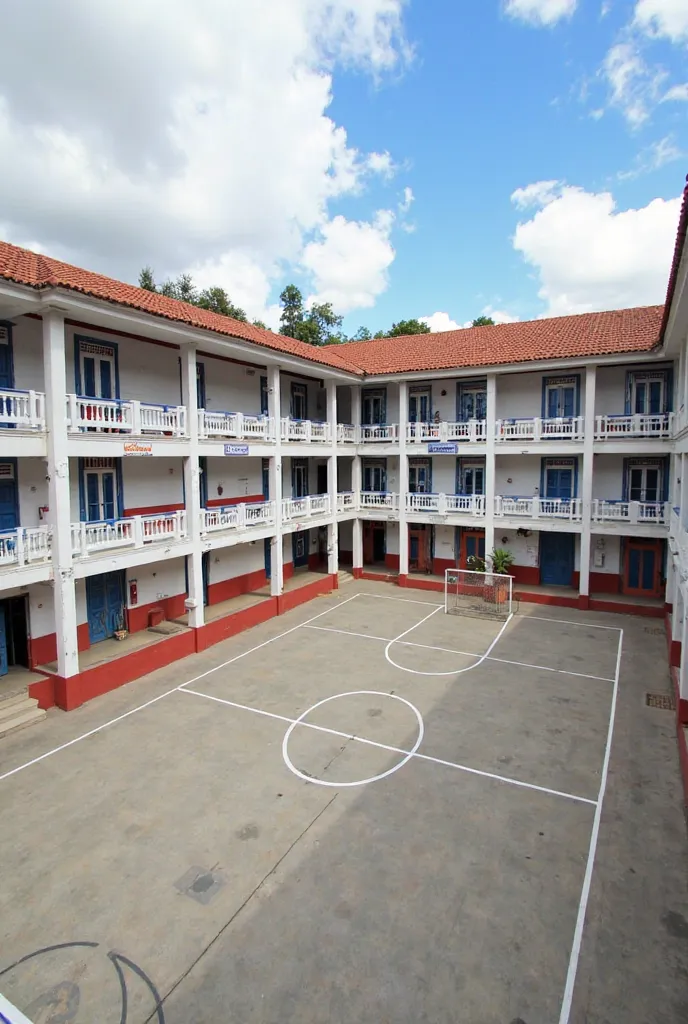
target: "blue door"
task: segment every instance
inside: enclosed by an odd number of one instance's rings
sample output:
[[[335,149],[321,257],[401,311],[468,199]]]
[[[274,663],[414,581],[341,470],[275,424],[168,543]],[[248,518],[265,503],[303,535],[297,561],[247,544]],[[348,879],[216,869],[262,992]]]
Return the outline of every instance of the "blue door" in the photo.
[[[459,420],[463,422],[467,422],[471,420],[484,420],[486,417],[486,389],[485,385],[479,385],[475,386],[466,386],[460,388],[459,406]]]
[[[197,409],[206,409],[205,373],[205,366],[203,363],[197,362],[196,366],[197,370]]]
[[[428,390],[413,392],[409,395],[409,422],[416,423],[414,422],[427,423],[431,421],[431,396],[429,388]]]
[[[308,542],[309,534],[306,530],[305,532],[295,532],[293,535],[293,560],[295,568],[301,566],[307,565],[308,561]]]
[[[573,534],[563,533],[544,533],[540,533],[540,579],[542,584],[551,585],[570,586],[574,568],[574,551],[575,539]]]
[[[0,604],[0,677],[8,673],[8,669],[6,630],[6,626],[5,607]]]
[[[114,472],[111,470],[85,471],[86,520],[90,522],[96,522],[115,519],[115,489]]]
[[[0,462],[0,531],[17,529],[18,521],[17,509],[18,507],[17,494],[16,465],[14,461]]]
[[[111,637],[115,631],[125,627],[124,590],[123,572],[119,571],[86,578],[87,615],[90,643],[96,643]]]
[[[551,498],[571,499],[573,496],[573,470],[569,468],[547,467],[545,475],[545,492],[544,497]]]
[[[210,563],[210,552],[204,552],[202,556],[202,577],[203,599],[204,607],[207,607],[209,603],[209,585]]]
[[[9,327],[0,325],[0,388],[12,389],[14,385],[12,350],[11,336]],[[4,400],[0,397],[0,413],[4,413]],[[7,405],[7,414],[11,412],[9,399]],[[14,427],[14,424],[5,424],[6,427]]]
[[[260,390],[261,412],[262,415],[268,415],[269,411],[269,405],[268,378],[265,376],[261,376],[260,381]]]

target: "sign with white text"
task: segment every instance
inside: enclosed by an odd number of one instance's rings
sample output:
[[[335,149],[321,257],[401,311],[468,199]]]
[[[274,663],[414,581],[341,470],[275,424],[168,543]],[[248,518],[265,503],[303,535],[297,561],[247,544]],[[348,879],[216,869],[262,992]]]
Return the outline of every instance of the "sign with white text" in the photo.
[[[247,456],[249,453],[249,446],[246,444],[224,444],[224,456]]]
[[[428,454],[437,454],[454,455],[458,454],[458,443],[446,443],[432,442],[428,444]]]

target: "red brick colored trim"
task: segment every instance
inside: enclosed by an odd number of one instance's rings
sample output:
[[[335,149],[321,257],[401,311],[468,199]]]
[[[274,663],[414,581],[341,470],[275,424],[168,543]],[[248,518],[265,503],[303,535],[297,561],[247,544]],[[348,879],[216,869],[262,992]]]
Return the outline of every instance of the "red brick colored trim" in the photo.
[[[294,575],[294,566],[293,562],[285,562],[283,565],[283,580],[291,579]]]
[[[124,518],[140,515],[161,515],[168,512],[182,511],[186,507],[182,501],[181,503],[166,504],[155,506],[125,508],[123,514]]]
[[[57,641],[55,632],[43,636],[29,638],[28,644],[29,648],[29,667],[34,671],[38,666],[48,664],[57,660]],[[78,651],[89,650],[90,644],[88,622],[77,624],[77,639]]]
[[[671,640],[670,645],[669,657],[670,667],[680,667],[681,659],[681,642],[679,641]]]
[[[30,683],[28,687],[28,693],[29,697],[37,700],[39,709],[47,709],[55,706],[54,677],[50,676],[45,676],[42,680]]]
[[[339,590],[339,579],[338,574],[332,574],[330,577],[332,581],[332,590]]]
[[[261,502],[265,500],[264,496],[261,492],[260,494],[254,495],[236,497],[220,497],[206,500],[206,508],[211,508],[231,506],[246,503],[250,503]]]
[[[673,666],[670,670],[674,692],[676,708],[676,723],[677,741],[679,760],[679,764],[683,787],[684,806],[688,809],[688,744],[686,738],[686,733],[681,715],[682,710],[681,705],[688,703],[685,701],[681,702],[679,686],[679,670]]]
[[[283,614],[316,597],[332,592],[333,588],[333,577],[329,575],[323,575],[321,578],[307,585],[284,593],[277,598],[278,610],[278,614]]]
[[[595,598],[591,598],[589,606],[591,610],[633,615],[642,617],[663,618],[664,614],[663,607],[659,606],[655,607],[653,606],[626,604],[620,601],[614,601]]]
[[[359,579],[363,578],[363,571],[362,567],[353,567],[352,575],[354,579]]]
[[[385,553],[385,567],[392,570],[397,571],[399,570],[399,555],[392,553]]]
[[[154,609],[162,609],[164,619],[175,619],[184,615],[186,611],[185,605],[186,593],[174,595],[151,602],[127,608],[127,624],[129,632],[134,633],[148,628],[148,615]]]
[[[252,368],[263,371],[267,371],[267,366],[264,364],[260,364],[247,361],[201,350],[197,350],[197,357],[208,358]]]
[[[621,578],[619,574],[609,573],[590,572],[589,579],[589,587],[590,593],[609,594],[617,594],[621,592]],[[572,586],[577,589],[580,587],[580,572],[575,569],[572,579]]]
[[[66,318],[64,322],[68,326],[78,327],[77,328],[130,339],[172,349],[179,350],[180,346],[173,343],[147,337],[132,333]],[[44,318],[39,314],[29,313],[25,315],[32,319],[41,320]]]
[[[214,605],[246,593],[250,593],[267,585],[268,582],[264,568],[240,576],[210,584],[208,588],[208,605]]]
[[[202,627],[195,631],[196,637],[196,651],[200,653],[209,647],[272,618],[278,614],[276,597],[265,598],[265,600],[206,624]]]
[[[514,577],[514,583],[526,585],[540,585],[540,570],[538,566],[527,566],[513,565],[510,572]]]

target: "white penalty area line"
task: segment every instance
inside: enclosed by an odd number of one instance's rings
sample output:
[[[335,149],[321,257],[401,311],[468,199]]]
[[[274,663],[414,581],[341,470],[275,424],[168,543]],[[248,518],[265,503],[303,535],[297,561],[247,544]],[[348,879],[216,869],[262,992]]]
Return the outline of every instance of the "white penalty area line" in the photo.
[[[239,654],[204,672],[199,674],[116,717],[50,750],[0,775],[0,782],[80,742],[141,711],[187,686],[197,682],[266,646],[290,634],[355,599],[359,595],[355,594],[326,609],[302,623],[298,624]]]
[[[203,698],[237,709],[282,722],[290,725],[302,727],[354,741],[379,749],[402,755],[410,760],[415,758],[424,761],[455,769],[481,777],[589,805],[597,806],[596,800],[518,780],[429,755],[408,751],[398,747],[371,740],[357,735],[341,731],[250,706],[181,686],[179,692]]]
[[[401,640],[396,640],[375,635],[360,633],[329,627],[315,626],[309,625],[304,628],[321,631],[330,632],[388,643],[397,643],[402,646],[407,646],[476,658],[484,657],[476,652],[470,652]],[[486,655],[483,660],[496,662],[513,666],[562,674],[595,681],[614,682],[614,677],[604,677],[546,666],[527,663],[501,658],[491,655]]]
[[[606,790],[613,737],[618,694],[623,641],[623,629],[619,629],[619,635],[615,675],[607,737],[599,788],[582,890],[578,910],[563,999],[558,1024],[569,1024],[586,915],[596,854],[604,798]]]

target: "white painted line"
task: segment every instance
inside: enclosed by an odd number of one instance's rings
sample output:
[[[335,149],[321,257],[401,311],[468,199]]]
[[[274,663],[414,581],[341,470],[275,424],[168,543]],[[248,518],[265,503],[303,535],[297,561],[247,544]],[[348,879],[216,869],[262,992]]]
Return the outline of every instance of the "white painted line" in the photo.
[[[571,620],[555,618],[524,614],[519,613],[518,617],[524,620],[533,619],[533,620],[565,624],[569,624],[580,627],[592,628],[622,632],[624,631],[621,627],[614,627],[595,623],[583,622],[579,622]]]
[[[30,1020],[0,993],[0,1021],[10,1024],[31,1024]]]
[[[357,594],[328,608],[307,620],[257,645],[198,675],[144,703],[78,736],[73,739],[50,750],[0,775],[0,782],[9,777],[109,727],[146,708],[186,686],[196,682],[289,634],[356,598]]]
[[[386,660],[397,669],[414,675],[442,677],[451,676],[457,676],[476,668],[487,659],[512,619],[514,613],[510,613],[484,654],[480,655],[473,664],[460,669],[442,672],[433,672],[416,670],[399,664],[392,659],[389,653],[392,646],[400,641],[407,635],[420,626],[444,606],[439,606],[435,611],[426,616],[419,622],[392,640],[388,642],[384,652]]]
[[[393,597],[386,595],[381,595],[364,592],[360,592],[355,596],[363,597],[367,597],[378,600],[394,601],[400,603],[408,603],[422,605],[437,608],[443,608],[445,605],[433,602]]]
[[[419,710],[408,700],[394,693],[384,693],[379,691],[361,690],[332,695],[321,700],[305,711],[289,726],[284,736],[282,746],[282,755],[286,765],[296,776],[308,782],[331,788],[351,788],[382,780],[402,768],[417,752],[421,744],[424,733],[424,722]],[[385,771],[370,777],[359,780],[347,782],[334,782],[306,775],[296,768],[290,758],[288,752],[289,739],[297,726],[304,724],[303,720],[313,711],[327,703],[339,698],[359,695],[383,696],[399,701],[409,707],[416,717],[418,724],[418,736],[413,746],[398,763]]]
[[[597,847],[604,798],[606,790],[613,737],[618,692],[623,641],[623,629],[619,629],[619,634],[615,678],[611,704],[608,731],[596,808],[593,823],[588,855],[569,962],[563,999],[558,1024],[568,1024],[570,1017],[585,920]]]
[[[234,708],[302,727],[311,729],[354,741],[383,750],[404,755],[409,755],[413,758],[466,772],[467,773],[523,788],[570,800],[595,806],[597,801],[589,798],[529,783],[417,752],[413,753],[397,747],[334,729],[300,720],[293,719],[277,713],[267,711],[198,691],[181,688],[178,692],[205,698]],[[309,782],[315,781],[309,778]]]
[[[397,643],[401,646],[407,646],[446,653],[455,654],[477,658],[482,656],[476,652],[470,652],[430,645],[420,644],[408,641],[396,641],[373,635],[326,627],[310,625],[304,628],[321,631],[331,632],[389,643]],[[520,662],[512,660],[489,656],[483,660],[537,670],[568,675],[578,678],[590,679],[595,681],[614,682],[614,677],[604,677],[546,666]]]

